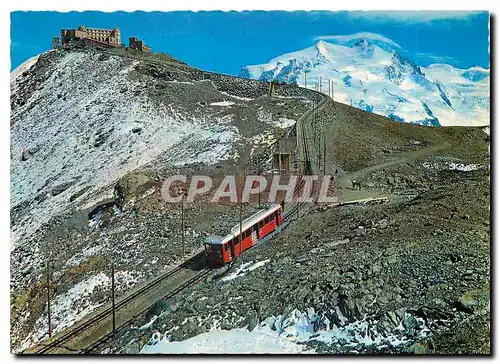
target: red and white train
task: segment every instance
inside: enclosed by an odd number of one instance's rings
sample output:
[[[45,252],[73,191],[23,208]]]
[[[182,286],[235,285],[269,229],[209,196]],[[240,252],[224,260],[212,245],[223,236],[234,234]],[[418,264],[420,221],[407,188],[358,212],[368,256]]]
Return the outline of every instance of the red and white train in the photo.
[[[211,237],[205,240],[205,256],[209,267],[215,268],[220,267],[232,261],[236,257],[242,254],[242,253],[258,243],[258,241],[274,231],[282,224],[282,206],[277,204],[269,209],[258,212],[242,222],[241,229],[242,233],[240,238],[240,226],[239,224],[231,229],[230,234],[221,239],[216,237]]]

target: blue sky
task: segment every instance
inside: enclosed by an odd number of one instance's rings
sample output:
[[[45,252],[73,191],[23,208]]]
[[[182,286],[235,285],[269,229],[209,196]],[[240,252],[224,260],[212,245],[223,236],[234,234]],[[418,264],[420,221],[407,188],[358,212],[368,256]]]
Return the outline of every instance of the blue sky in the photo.
[[[367,32],[379,34],[396,42],[420,65],[443,62],[462,68],[478,65],[489,69],[489,14],[485,12],[430,11],[366,12],[261,12],[116,12],[110,13],[90,12],[11,12],[11,70],[29,58],[50,48],[52,37],[60,34],[60,28],[74,28],[81,24],[91,27],[109,28],[120,27],[122,34],[122,42],[128,44],[128,36],[136,36],[142,39],[157,52],[165,52],[195,67],[230,74],[238,74],[240,66],[264,63],[277,56],[311,46],[321,37]]]

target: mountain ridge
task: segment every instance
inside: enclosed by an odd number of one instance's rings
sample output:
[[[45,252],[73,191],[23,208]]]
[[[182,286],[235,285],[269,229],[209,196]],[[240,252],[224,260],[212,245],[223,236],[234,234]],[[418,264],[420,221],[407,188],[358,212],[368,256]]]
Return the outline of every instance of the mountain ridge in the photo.
[[[462,69],[443,63],[434,63],[425,67],[417,64],[398,44],[384,37],[378,38],[373,34],[366,37],[348,37],[337,39],[329,39],[334,43],[321,39],[310,47],[275,57],[267,63],[242,67],[239,76],[268,81],[275,80],[282,83],[290,83],[302,86],[307,76],[307,87],[319,89],[328,94],[328,81],[332,81],[334,100],[344,103],[400,121],[437,126],[457,125],[472,126],[482,126],[489,125],[489,81],[490,71],[479,66]],[[320,77],[323,84],[319,87]]]

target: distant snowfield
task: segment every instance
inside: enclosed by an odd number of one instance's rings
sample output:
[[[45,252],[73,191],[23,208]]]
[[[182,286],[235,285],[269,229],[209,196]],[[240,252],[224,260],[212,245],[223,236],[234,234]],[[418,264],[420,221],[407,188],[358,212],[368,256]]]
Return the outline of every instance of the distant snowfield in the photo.
[[[333,93],[334,100],[399,121],[413,122],[428,125],[443,125],[483,126],[489,125],[490,113],[490,70],[479,67],[459,69],[447,64],[434,64],[421,68],[408,58],[400,55],[405,51],[391,40],[373,33],[359,33],[351,36],[328,37],[328,42],[321,40],[314,46],[277,57],[264,64],[247,66],[242,69],[239,76],[270,81],[276,79],[281,82],[294,83],[303,86],[306,79],[308,88],[320,90],[327,95]]]

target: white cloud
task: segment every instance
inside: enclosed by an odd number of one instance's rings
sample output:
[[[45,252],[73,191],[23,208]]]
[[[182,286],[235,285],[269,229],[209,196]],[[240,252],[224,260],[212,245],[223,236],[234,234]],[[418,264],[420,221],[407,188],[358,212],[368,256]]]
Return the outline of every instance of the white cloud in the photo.
[[[396,47],[403,48],[390,39],[383,36],[375,33],[365,32],[360,32],[350,35],[335,35],[319,36],[314,39],[317,40],[335,40],[341,42],[347,42],[353,39],[363,38],[366,39],[379,40]]]
[[[417,58],[423,60],[421,59],[429,60],[435,62],[441,63],[456,64],[456,60],[452,57],[446,56],[441,56],[429,53],[417,53],[416,56]]]
[[[438,11],[432,10],[410,11],[409,10],[383,11],[375,10],[377,11],[351,11],[347,13],[348,17],[375,21],[386,22],[422,23],[435,20],[446,19],[464,19],[471,16],[485,13],[485,11]]]

